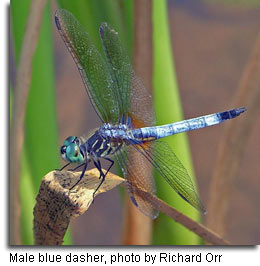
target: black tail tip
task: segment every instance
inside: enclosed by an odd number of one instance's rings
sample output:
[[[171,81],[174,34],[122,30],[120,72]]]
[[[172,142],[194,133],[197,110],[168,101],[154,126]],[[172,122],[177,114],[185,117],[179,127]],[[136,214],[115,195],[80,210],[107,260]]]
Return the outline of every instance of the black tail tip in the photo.
[[[222,121],[223,121],[235,118],[235,117],[239,116],[239,115],[247,110],[246,107],[239,107],[241,108],[236,108],[228,111],[222,112],[220,114]]]
[[[237,116],[246,111],[247,111],[247,108],[245,107],[241,107],[236,109],[235,108]]]
[[[246,111],[247,110],[246,107],[242,107],[234,109],[233,109],[227,112],[223,112],[222,114],[222,118],[225,118],[222,120],[232,119],[238,116],[242,113]]]

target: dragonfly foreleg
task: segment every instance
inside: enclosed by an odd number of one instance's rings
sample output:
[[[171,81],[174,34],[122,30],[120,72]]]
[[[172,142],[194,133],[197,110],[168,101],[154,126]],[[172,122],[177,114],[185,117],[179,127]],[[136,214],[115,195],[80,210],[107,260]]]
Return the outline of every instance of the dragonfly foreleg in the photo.
[[[81,165],[74,167],[76,168],[70,169],[67,170],[71,171],[76,171],[76,170],[86,164],[84,163],[80,164]]]
[[[93,200],[94,202],[94,198],[95,194],[98,190],[104,181],[107,174],[111,168],[114,164],[114,161],[112,159],[108,158],[103,158],[109,161],[110,163],[111,161],[111,163],[107,170],[105,174],[103,172],[101,167],[101,163],[100,160],[97,160],[97,162],[94,161],[95,166],[96,166],[100,173],[100,177],[99,178],[103,177],[102,178],[100,184],[99,184],[93,194]]]
[[[61,171],[67,167],[67,166],[71,164],[69,163],[65,164],[64,166],[61,167],[63,168],[58,169],[56,169],[54,170]]]
[[[87,168],[88,163],[87,161],[84,165],[84,167],[82,171],[79,179],[69,190],[72,190],[81,180],[85,173]]]

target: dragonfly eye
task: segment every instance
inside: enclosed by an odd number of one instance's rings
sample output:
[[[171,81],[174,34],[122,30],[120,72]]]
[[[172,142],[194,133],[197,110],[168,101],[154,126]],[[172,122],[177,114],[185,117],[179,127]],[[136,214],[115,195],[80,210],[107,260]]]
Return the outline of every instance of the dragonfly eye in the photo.
[[[71,143],[75,143],[75,140],[78,139],[76,136],[71,136],[67,138],[66,138],[64,142],[64,146],[67,146],[71,144]]]
[[[76,136],[73,142],[77,144],[78,145],[80,145],[80,139],[77,137]]]
[[[63,145],[60,150],[62,158],[67,161],[71,163],[81,163],[85,160],[85,156],[83,152],[81,151],[80,146],[81,143],[79,138],[74,136],[69,136],[71,137],[66,138]]]
[[[68,148],[64,145],[62,146],[61,147],[60,151],[61,155],[62,155],[66,153],[66,148]]]
[[[79,145],[73,142],[74,143],[69,144],[66,148],[65,154],[64,155],[66,156],[63,156],[64,159],[72,163],[81,163],[85,160],[84,155],[81,151]]]

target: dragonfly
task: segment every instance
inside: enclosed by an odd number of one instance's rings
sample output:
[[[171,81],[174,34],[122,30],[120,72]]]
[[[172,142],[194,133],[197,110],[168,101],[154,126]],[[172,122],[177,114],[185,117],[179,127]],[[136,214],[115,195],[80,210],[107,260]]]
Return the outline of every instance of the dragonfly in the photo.
[[[238,108],[164,125],[155,126],[155,122],[152,97],[140,78],[136,75],[129,57],[120,40],[119,35],[106,21],[100,25],[99,32],[105,57],[100,53],[94,45],[85,29],[69,10],[58,9],[55,14],[55,22],[58,30],[67,48],[75,62],[84,84],[85,89],[96,112],[101,121],[102,125],[87,136],[80,137],[72,136],[66,138],[60,150],[61,156],[67,163],[61,170],[70,164],[75,163],[80,165],[73,170],[79,167],[83,168],[79,179],[70,189],[74,188],[82,179],[90,162],[100,171],[100,182],[93,195],[93,200],[95,193],[103,183],[108,173],[116,160],[126,180],[128,193],[133,204],[144,214],[154,220],[158,215],[161,207],[150,203],[146,193],[154,194],[156,190],[151,171],[147,171],[148,166],[158,172],[179,195],[180,197],[202,213],[206,212],[193,183],[186,169],[168,144],[161,139],[172,135],[215,125],[234,118],[246,111],[245,107]],[[102,164],[105,160],[110,164],[105,172],[102,168]]]

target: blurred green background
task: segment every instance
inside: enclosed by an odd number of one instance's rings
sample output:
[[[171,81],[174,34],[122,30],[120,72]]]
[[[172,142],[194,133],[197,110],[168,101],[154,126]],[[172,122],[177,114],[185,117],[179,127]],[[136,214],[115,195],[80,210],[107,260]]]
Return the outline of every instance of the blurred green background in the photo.
[[[224,110],[230,108],[230,103],[237,89],[239,80],[259,30],[260,22],[260,11],[258,1],[222,1],[205,0],[201,1],[181,0],[175,1],[153,0],[153,43],[154,73],[153,77],[154,105],[158,124],[162,124]],[[101,49],[98,31],[101,22],[106,21],[113,25],[131,56],[133,52],[134,13],[132,0],[85,0],[71,1],[49,1],[45,9],[39,41],[33,63],[32,81],[26,110],[25,141],[22,161],[20,194],[22,207],[21,220],[23,244],[33,244],[32,213],[41,180],[46,173],[61,166],[58,148],[67,136],[85,134],[90,130],[100,125],[97,117],[91,106],[75,64],[67,50],[55,26],[54,19],[55,10],[59,7],[67,8],[85,27],[97,47]],[[256,189],[260,182],[255,174],[257,167],[257,159],[260,155],[254,144],[257,139],[257,133],[260,128],[259,120],[250,137],[234,191],[231,204],[230,223],[228,227],[228,239],[235,244],[258,244],[260,237],[259,225],[260,215],[257,211],[260,196]],[[120,245],[122,237],[123,207],[118,188],[96,198],[95,202],[86,213],[73,221],[63,244],[90,245]],[[202,201],[207,207],[209,186],[216,157],[216,151],[220,136],[223,132],[223,125],[191,133],[174,136],[166,139],[191,174],[195,179],[195,172]],[[31,0],[11,0],[11,50],[10,75],[12,88],[15,88],[15,76]],[[202,244],[201,239],[162,214],[154,222],[152,244],[176,245]],[[177,196],[173,190],[161,179],[156,177],[159,197],[199,222],[200,214]]]

